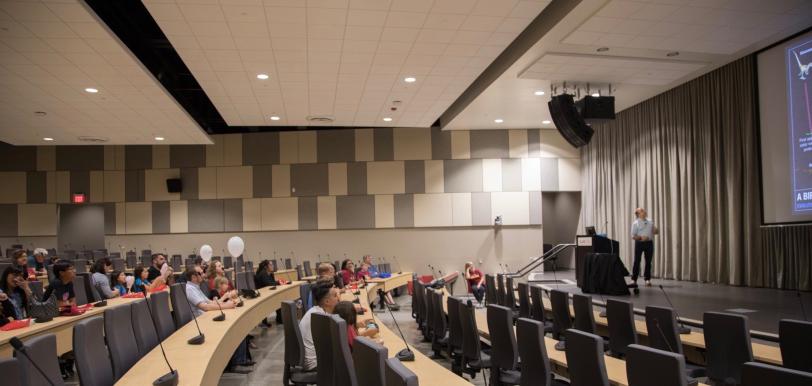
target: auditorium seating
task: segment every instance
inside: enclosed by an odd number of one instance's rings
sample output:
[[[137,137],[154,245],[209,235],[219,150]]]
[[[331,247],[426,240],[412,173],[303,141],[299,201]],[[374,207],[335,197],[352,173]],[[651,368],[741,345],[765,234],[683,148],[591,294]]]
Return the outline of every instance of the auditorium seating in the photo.
[[[102,332],[104,328],[104,319],[101,315],[95,317],[86,319],[76,324],[73,330],[73,341],[74,353],[76,357],[76,366],[79,378],[82,385],[91,386],[104,386],[113,384],[114,376],[110,356],[108,349],[105,344],[105,338]]]
[[[304,261],[302,264],[303,270],[303,274],[308,277],[311,276],[313,276],[313,274],[310,261]]]
[[[812,373],[765,364],[752,362],[748,362],[742,365],[742,386],[805,386],[812,385]]]
[[[462,304],[458,297],[448,296],[446,300],[447,304],[448,328],[448,340],[447,353],[452,362],[452,371],[461,376],[460,365],[460,361],[462,353],[462,342],[463,336],[461,323],[459,315],[459,308]]]
[[[389,358],[386,362],[386,386],[418,386],[418,377],[401,363],[397,358]]]
[[[552,321],[548,320],[545,309],[543,305],[543,301],[542,288],[538,286],[530,286],[531,308],[531,315],[534,320],[541,322],[544,326],[544,333],[553,332],[553,325]]]
[[[137,361],[140,356],[138,347],[132,324],[132,314],[130,305],[121,305],[105,310],[104,315],[104,331],[110,354],[113,369],[114,379],[117,380],[123,376]]]
[[[136,341],[139,355],[142,357],[158,345],[159,340],[155,325],[150,317],[150,310],[148,306],[147,301],[142,299],[134,302],[130,304],[132,319],[132,327]]]
[[[716,312],[705,312],[703,316],[704,335],[707,354],[706,358],[707,364],[707,377],[714,382],[723,382],[740,384],[742,377],[742,367],[744,363],[753,361],[752,347],[750,339],[748,321],[746,316],[735,314]]]
[[[284,330],[284,341],[285,347],[283,377],[283,385],[287,386],[291,384],[302,385],[316,384],[316,371],[304,371],[304,345],[298,322],[296,318],[296,303],[292,301],[284,301],[281,306],[281,310]]]
[[[626,354],[626,347],[632,344],[637,344],[637,334],[634,323],[633,305],[629,302],[615,299],[606,299],[606,311],[608,324],[609,338],[609,349],[613,356],[622,357]]]
[[[553,315],[553,337],[559,340],[559,344],[555,345],[557,350],[563,350],[565,347],[565,337],[564,332],[568,329],[572,327],[572,320],[570,314],[568,293],[560,290],[551,290],[550,295],[551,307]]]
[[[353,362],[357,379],[359,385],[368,386],[385,386],[385,362],[388,356],[388,350],[382,346],[365,337],[357,337],[354,341],[352,351]]]
[[[314,312],[311,317],[311,326],[313,341],[317,359],[317,384],[320,386],[337,386],[335,379],[335,371],[334,351],[332,344],[330,322],[330,316],[322,313]]]
[[[571,386],[610,386],[605,366],[603,340],[600,336],[575,329],[569,329],[565,332],[566,338],[566,355],[569,374],[570,374]]]
[[[521,373],[517,368],[519,360],[515,334],[513,324],[513,312],[510,308],[497,305],[487,305],[487,323],[490,331],[491,351],[491,384],[519,385]]]
[[[27,354],[45,374],[48,378],[47,380],[26,357],[15,352],[15,358],[17,358],[20,364],[21,385],[32,386],[44,386],[52,383],[57,386],[64,385],[60,372],[56,352],[56,336],[51,334],[31,338],[24,342]]]
[[[176,329],[180,328],[189,322],[193,319],[192,310],[191,306],[188,302],[185,291],[185,284],[180,283],[174,284],[170,287],[170,296],[174,320]]]
[[[166,291],[162,291],[150,295],[149,304],[154,322],[156,327],[159,340],[162,341],[175,332],[176,329],[169,306],[169,300],[170,294]]]
[[[526,283],[522,282],[517,284],[518,292],[519,310],[518,317],[529,318],[531,317],[531,311],[529,293],[529,287]]]
[[[15,358],[8,358],[6,359],[0,359],[0,372],[3,376],[3,382],[4,386],[22,386],[21,380],[21,376],[20,361]]]
[[[485,299],[488,304],[498,304],[498,298],[496,284],[494,276],[490,274],[485,274],[486,290]]]
[[[810,350],[812,347],[812,322],[796,320],[783,319],[779,321],[779,338],[781,354],[783,361],[783,366],[790,369],[798,370],[808,372],[812,372],[812,353]]]
[[[683,355],[639,345],[634,344],[627,346],[626,355],[626,366],[629,382],[629,386],[646,386],[650,385],[667,386],[688,386],[688,380],[686,376],[685,359]]]
[[[443,310],[442,305],[443,293],[433,290],[429,290],[429,297],[433,300],[431,301],[432,313],[432,349],[435,353],[435,357],[442,357],[442,352],[447,351],[448,343],[448,331],[447,327],[446,316]]]
[[[516,336],[518,343],[518,352],[523,363],[532,364],[523,366],[521,371],[520,386],[563,386],[567,384],[559,380],[555,380],[552,375],[552,370],[547,352],[544,336],[545,334],[545,325],[540,321],[524,318],[517,319],[516,330]]]
[[[462,347],[461,368],[462,372],[467,373],[473,377],[482,370],[491,368],[491,361],[490,356],[483,352],[481,346],[475,315],[475,310],[469,299],[467,303],[461,303],[459,309],[459,314],[462,330]]]

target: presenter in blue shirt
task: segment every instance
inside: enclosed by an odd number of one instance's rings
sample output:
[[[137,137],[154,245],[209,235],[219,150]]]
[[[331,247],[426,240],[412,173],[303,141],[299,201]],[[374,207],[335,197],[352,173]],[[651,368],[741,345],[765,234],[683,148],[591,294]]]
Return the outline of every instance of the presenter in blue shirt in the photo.
[[[654,247],[653,236],[658,234],[659,231],[651,220],[647,218],[647,212],[642,208],[638,208],[634,211],[636,219],[632,225],[631,230],[631,235],[634,242],[634,258],[632,274],[632,281],[636,284],[640,271],[640,264],[641,256],[645,254],[645,262],[644,277],[646,286],[651,286],[651,269]]]

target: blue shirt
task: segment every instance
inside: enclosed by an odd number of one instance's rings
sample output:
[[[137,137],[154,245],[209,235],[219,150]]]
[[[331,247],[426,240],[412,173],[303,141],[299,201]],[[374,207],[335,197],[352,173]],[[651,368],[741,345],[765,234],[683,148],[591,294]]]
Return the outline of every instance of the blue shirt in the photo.
[[[136,278],[132,287],[132,292],[143,292],[145,287],[150,285],[151,283],[147,280],[143,280],[139,278]]]
[[[124,295],[128,293],[126,286],[120,283],[119,283],[115,285],[114,289],[118,290],[119,291],[119,295]]]
[[[376,266],[370,264],[368,268],[368,274],[370,278],[375,278],[379,277],[379,273]]]
[[[636,219],[632,225],[631,232],[631,237],[639,236],[647,237],[647,241],[651,241],[653,239],[654,229],[654,223],[647,218],[645,219]]]
[[[209,299],[204,295],[200,288],[200,286],[190,281],[188,281],[185,288],[186,290],[186,295],[189,302],[193,307],[196,316],[200,316],[205,312],[197,306],[200,304],[205,304],[209,303]]]

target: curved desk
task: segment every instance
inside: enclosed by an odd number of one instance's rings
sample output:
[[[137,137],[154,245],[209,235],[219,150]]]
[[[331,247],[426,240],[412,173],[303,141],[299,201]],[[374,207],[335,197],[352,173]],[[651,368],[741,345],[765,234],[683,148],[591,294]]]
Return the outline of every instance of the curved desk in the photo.
[[[179,372],[179,385],[217,385],[222,373],[235,350],[249,332],[257,326],[263,319],[280,307],[282,301],[300,299],[299,282],[281,286],[274,290],[264,288],[259,290],[260,297],[253,299],[244,299],[244,306],[234,309],[224,310],[227,319],[221,323],[212,320],[220,312],[207,312],[197,318],[199,325],[205,336],[205,342],[201,345],[189,345],[186,340],[198,334],[194,321],[189,322],[162,342],[170,363]],[[142,358],[116,383],[120,385],[150,385],[155,379],[169,372],[160,347],[156,347]]]

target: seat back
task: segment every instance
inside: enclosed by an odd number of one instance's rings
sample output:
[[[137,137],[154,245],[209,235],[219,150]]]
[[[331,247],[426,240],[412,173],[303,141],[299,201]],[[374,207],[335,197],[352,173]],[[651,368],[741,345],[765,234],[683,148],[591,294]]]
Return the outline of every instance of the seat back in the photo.
[[[442,308],[443,296],[443,292],[433,290],[430,295],[433,296],[432,305],[433,309],[432,313],[433,321],[433,333],[435,340],[443,339],[447,333],[447,325],[445,313]]]
[[[126,304],[106,309],[104,313],[104,331],[107,342],[113,369],[114,379],[118,380],[140,359],[137,343],[133,329],[131,308],[129,304]]]
[[[87,269],[88,260],[86,259],[76,259],[74,262],[74,266],[76,273],[76,274],[87,273],[88,273],[88,267]]]
[[[746,362],[742,367],[742,386],[760,386],[769,385],[792,386],[805,386],[812,385],[812,373],[767,364],[752,362]]]
[[[626,366],[629,386],[646,386],[650,385],[667,386],[687,386],[685,359],[683,355],[635,344],[631,344],[626,349]]]
[[[417,375],[407,368],[396,358],[389,358],[386,362],[386,370],[385,372],[386,386],[419,386],[419,381]]]
[[[111,259],[112,266],[114,271],[123,272],[124,272],[126,267],[125,264],[125,260],[120,258],[115,258]]]
[[[435,308],[434,307],[434,289],[427,287],[425,289],[426,313],[426,323],[425,327],[424,336],[429,339],[433,336],[435,320],[434,317]]]
[[[54,334],[47,334],[27,339],[24,343],[28,355],[47,376],[48,380],[42,375],[26,356],[20,355],[15,350],[14,357],[19,361],[20,369],[20,380],[22,385],[31,386],[46,386],[50,385],[49,380],[56,385],[64,385],[60,372],[57,354],[56,338]]]
[[[359,385],[370,386],[385,386],[385,363],[388,356],[388,349],[365,337],[357,337],[354,341],[352,351],[352,356],[358,383]]]
[[[475,310],[469,299],[466,303],[460,303],[459,308],[459,316],[461,324],[462,335],[462,349],[464,361],[475,361],[480,359],[481,355],[481,348],[479,335],[475,317]]]
[[[518,345],[518,352],[520,357],[524,363],[532,363],[532,366],[523,366],[521,371],[520,386],[549,386],[551,377],[551,370],[544,337],[544,323],[536,320],[525,318],[519,318],[517,321],[516,330]]]
[[[302,267],[299,265],[297,265],[295,269],[296,271],[297,276],[297,280],[301,281],[304,276],[303,274]]]
[[[304,276],[312,276],[312,270],[310,261],[304,261],[302,265],[304,274]]]
[[[649,346],[656,349],[670,351],[679,354],[683,354],[683,350],[677,327],[675,312],[672,308],[655,306],[646,306],[645,311],[646,326],[648,333]]]
[[[44,293],[43,282],[41,281],[30,281],[29,284],[29,288],[31,289],[32,293],[37,299],[41,299]],[[4,272],[1,269],[0,272]]]
[[[332,344],[331,331],[330,323],[331,319],[329,315],[314,311],[311,315],[311,329],[317,360],[317,384],[320,386],[332,386],[336,385],[334,356]]]
[[[485,275],[486,293],[486,299],[485,299],[488,304],[498,304],[497,297],[497,292],[495,279],[493,275],[487,274]]]
[[[449,295],[446,300],[448,321],[449,341],[448,339],[449,347],[449,357],[455,349],[462,350],[462,341],[463,337],[461,323],[459,315],[459,309],[461,302],[458,298]]]
[[[529,285],[526,283],[518,283],[517,287],[518,289],[519,313],[519,317],[530,318],[531,316],[531,311],[529,289]]]
[[[191,305],[188,301],[185,291],[185,284],[181,283],[171,285],[170,290],[170,296],[173,313],[173,317],[175,324],[175,329],[179,329],[186,324],[191,321],[193,317]]]
[[[544,305],[543,302],[542,288],[538,286],[529,286],[531,302],[531,317],[535,320],[539,321],[543,323],[546,322]]]
[[[0,374],[2,374],[4,382],[2,383],[6,386],[22,386],[21,379],[21,372],[20,363],[18,359],[14,358],[7,358],[5,359],[0,359]],[[112,383],[112,380],[109,381]]]
[[[633,344],[637,344],[637,335],[634,322],[633,306],[631,302],[612,299],[606,299],[606,309],[608,322],[609,340],[610,351],[614,354],[621,355],[625,355],[627,346]]]
[[[572,327],[572,320],[570,315],[569,302],[569,298],[567,292],[556,290],[551,290],[550,295],[551,307],[553,315],[553,334],[556,339],[562,339],[564,332]]]
[[[188,257],[184,259],[184,264],[186,268],[192,267],[194,264],[195,257]]]
[[[68,249],[60,253],[60,256],[64,259],[72,260],[76,260],[78,255],[76,250]]]
[[[575,328],[579,330],[590,333],[595,333],[595,325],[594,314],[592,306],[592,300],[591,296],[578,294],[573,294],[573,305],[575,317],[574,329]]]
[[[255,274],[253,270],[247,270],[244,272],[247,286],[248,289],[255,290],[257,289],[256,284],[255,278]]]
[[[782,319],[779,323],[779,340],[783,366],[787,368],[808,372],[812,372],[812,355],[810,355],[809,348],[812,347],[812,322],[796,320]]]
[[[235,287],[238,291],[239,290],[247,289],[247,284],[245,274],[245,272],[240,272],[236,274]]]
[[[174,333],[176,328],[173,320],[172,313],[169,306],[169,301],[170,293],[166,291],[161,291],[150,295],[149,301],[149,305],[151,309],[151,315],[153,319],[159,341],[162,341]]]
[[[516,296],[514,288],[514,278],[505,276],[505,306],[510,308],[512,310],[516,308]]]
[[[286,258],[284,261],[285,269],[292,269],[292,262],[290,258]]]
[[[134,253],[128,252],[127,251],[126,258],[126,262],[128,267],[133,269],[137,267],[138,263],[137,257]]]
[[[143,249],[145,250],[141,250],[141,256],[151,256],[152,254],[152,250],[150,249]]]
[[[76,366],[81,384],[89,386],[103,386],[113,384],[113,372],[108,350],[105,344],[105,338],[102,333],[104,326],[104,320],[102,316],[95,316],[97,317],[87,318],[75,324],[73,330],[73,349],[76,359]]]
[[[181,272],[182,255],[172,255],[171,260],[169,265],[170,265],[175,272]]]
[[[304,343],[296,316],[297,307],[295,302],[291,301],[283,301],[281,305],[281,310],[284,332],[284,341],[285,347],[284,362],[286,366],[301,367],[304,365]]]
[[[335,380],[335,386],[359,386],[352,356],[349,346],[346,321],[337,315],[329,315],[330,336],[333,353]]]
[[[77,275],[73,278],[73,283],[76,305],[83,305],[92,302],[92,297],[88,293],[88,289],[86,285],[86,282],[88,279],[87,275]]]
[[[566,355],[569,374],[570,374],[571,386],[609,386],[604,359],[603,339],[597,335],[575,329],[569,329],[565,332],[566,338]]]
[[[153,349],[159,342],[156,329],[150,316],[151,312],[146,300],[143,299],[130,303],[132,319],[132,327],[140,356],[143,357]]]
[[[502,305],[506,305],[507,301],[504,280],[504,275],[500,273],[496,275],[496,287],[497,291],[496,294],[496,298],[497,304]]]
[[[419,327],[422,326],[422,322],[424,321],[425,307],[423,303],[424,299],[425,292],[424,287],[418,280],[413,280],[413,314]]]
[[[706,350],[707,372],[709,379],[719,382],[727,382],[732,381],[737,384],[741,384],[741,375],[743,363],[753,361],[752,349],[749,332],[749,325],[747,317],[743,315],[717,312],[705,312],[703,316],[704,336]]]
[[[518,350],[513,325],[513,313],[511,309],[507,307],[495,305],[487,305],[487,321],[491,344],[491,360],[493,366],[503,370],[514,370],[518,362]]]
[[[245,270],[255,272],[254,265],[253,261],[249,261],[251,260],[245,262]]]
[[[226,269],[233,268],[233,257],[229,255],[223,257],[223,267]]]

